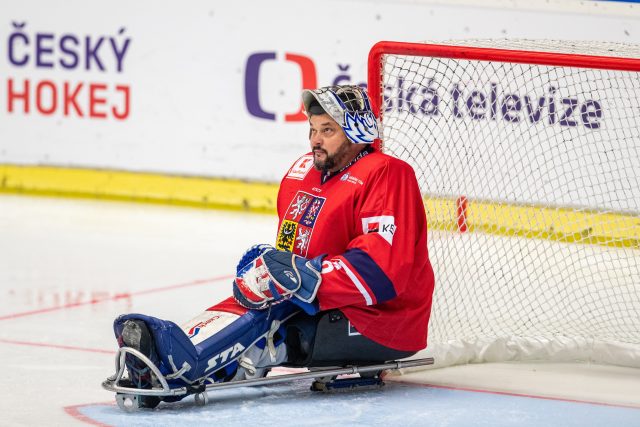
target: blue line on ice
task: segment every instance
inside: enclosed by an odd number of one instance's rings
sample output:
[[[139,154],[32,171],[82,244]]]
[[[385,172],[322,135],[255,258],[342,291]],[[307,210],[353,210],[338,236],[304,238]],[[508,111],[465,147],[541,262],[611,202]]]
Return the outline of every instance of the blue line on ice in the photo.
[[[335,425],[358,426],[405,426],[490,427],[516,426],[520,427],[559,426],[567,427],[612,426],[640,426],[640,409],[617,407],[476,392],[435,388],[394,383],[388,383],[383,389],[322,394],[309,391],[309,381],[301,381],[287,385],[223,390],[209,393],[209,405],[202,407],[195,406],[192,397],[178,403],[161,405],[155,410],[130,414],[122,412],[117,406],[97,405],[80,408],[82,413],[93,420],[113,426],[154,426],[158,425],[221,426],[330,426]]]

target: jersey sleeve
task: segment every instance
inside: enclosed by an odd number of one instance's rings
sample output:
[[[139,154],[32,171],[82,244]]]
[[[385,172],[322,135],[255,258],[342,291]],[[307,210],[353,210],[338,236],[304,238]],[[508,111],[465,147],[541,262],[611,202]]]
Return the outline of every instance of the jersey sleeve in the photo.
[[[352,306],[367,306],[380,304],[393,299],[404,292],[407,287],[416,263],[428,261],[416,259],[416,246],[422,244],[426,245],[426,217],[421,195],[413,169],[404,162],[395,161],[386,163],[364,189],[360,203],[356,203],[355,212],[356,236],[349,243],[345,253],[327,256],[323,262],[322,282],[318,292],[318,299],[321,310]],[[426,256],[426,251],[418,251],[420,256]]]

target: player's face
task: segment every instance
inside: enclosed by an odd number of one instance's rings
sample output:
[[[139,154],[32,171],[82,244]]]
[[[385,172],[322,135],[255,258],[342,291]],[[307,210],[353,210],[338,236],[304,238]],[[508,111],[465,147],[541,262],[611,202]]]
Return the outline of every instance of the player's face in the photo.
[[[339,125],[327,114],[321,115],[313,115],[310,119],[310,144],[313,155],[315,168],[322,171],[329,171],[333,172],[339,170],[347,164],[355,155],[358,148],[348,139]]]

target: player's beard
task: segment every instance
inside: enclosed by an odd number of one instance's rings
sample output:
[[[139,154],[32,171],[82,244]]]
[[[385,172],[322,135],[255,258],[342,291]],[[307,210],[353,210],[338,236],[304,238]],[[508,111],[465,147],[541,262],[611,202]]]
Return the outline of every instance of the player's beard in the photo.
[[[335,167],[343,162],[349,154],[349,150],[352,143],[346,137],[342,144],[338,147],[334,153],[330,155],[326,150],[319,148],[313,149],[314,157],[314,167],[318,170],[324,172],[332,171]],[[325,159],[320,159],[316,156],[316,152],[321,152],[325,155]]]

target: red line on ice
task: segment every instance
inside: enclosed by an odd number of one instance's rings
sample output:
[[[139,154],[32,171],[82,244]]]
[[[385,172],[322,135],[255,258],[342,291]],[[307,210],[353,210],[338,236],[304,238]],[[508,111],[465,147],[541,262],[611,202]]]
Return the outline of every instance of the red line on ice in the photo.
[[[41,314],[68,309],[88,305],[93,305],[105,302],[131,297],[173,290],[188,287],[195,286],[232,278],[233,276],[228,275],[207,279],[203,279],[181,284],[172,285],[129,293],[123,294],[118,294],[110,297],[83,302],[71,303],[59,306],[52,307],[16,313],[0,316],[0,321]]]
[[[580,400],[557,397],[535,395],[520,393],[495,391],[489,390],[452,386],[437,385],[426,383],[421,383],[385,378],[385,380],[389,380],[393,382],[410,385],[434,388],[463,391],[509,396],[531,398],[537,399],[559,401],[574,403],[588,404],[595,405],[613,407],[629,408],[634,409],[640,409],[640,406],[629,404],[618,404],[584,400]]]
[[[43,343],[32,342],[4,339],[0,339],[0,343],[20,345],[26,346],[37,347],[42,347],[59,349],[66,350],[80,351],[96,353],[115,354],[115,350],[109,350],[88,348],[73,346],[63,345],[59,344]]]
[[[80,412],[80,408],[89,406],[102,405],[113,405],[108,403],[96,403],[92,404],[83,404],[67,406],[63,408],[66,413],[76,419],[83,422],[93,425],[103,427],[111,427],[110,425],[102,423],[91,418],[85,415]]]

